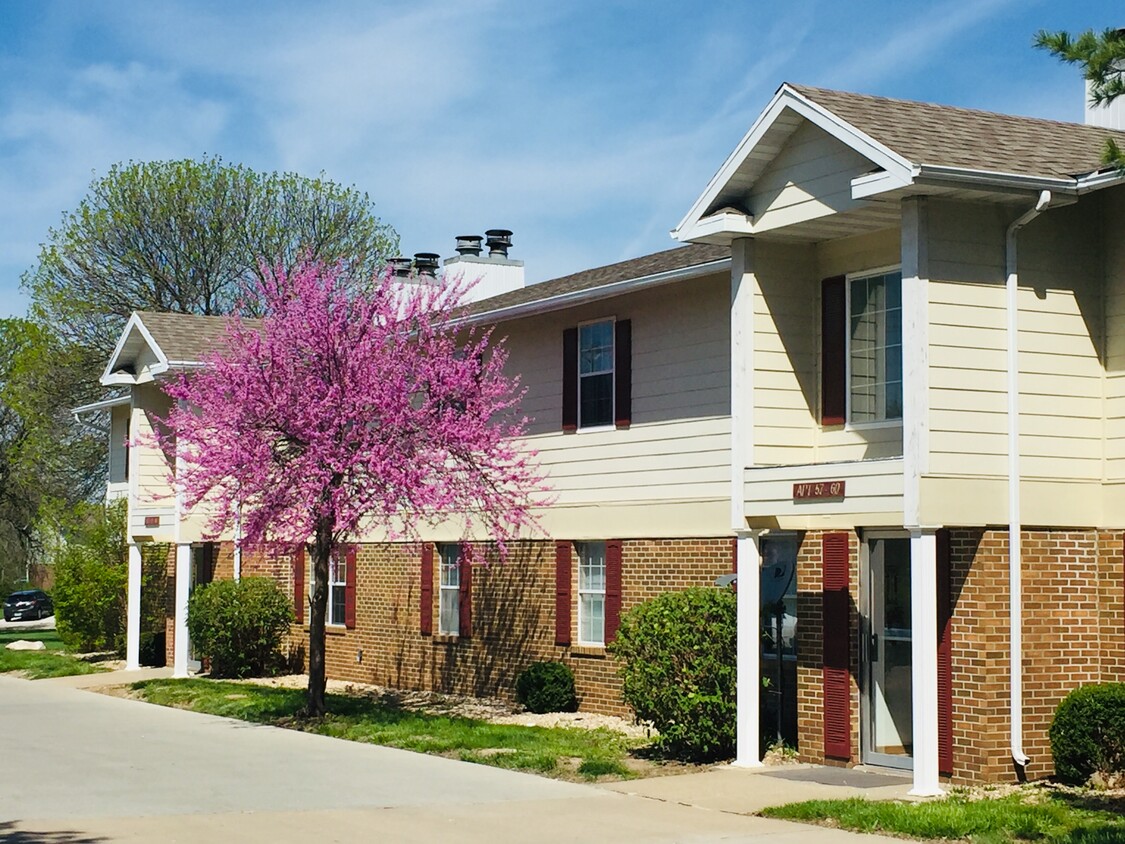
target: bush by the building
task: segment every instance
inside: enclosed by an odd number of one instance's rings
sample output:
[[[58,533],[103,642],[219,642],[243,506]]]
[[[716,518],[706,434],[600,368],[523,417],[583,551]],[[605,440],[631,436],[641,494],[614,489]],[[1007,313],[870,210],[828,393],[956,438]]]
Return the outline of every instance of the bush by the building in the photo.
[[[1049,733],[1056,775],[1065,782],[1085,784],[1094,773],[1106,776],[1125,775],[1125,683],[1103,683],[1083,686],[1070,692],[1058,706]]]
[[[517,701],[532,713],[563,712],[575,712],[578,707],[574,677],[570,669],[562,663],[551,661],[545,661],[532,664],[517,677],[516,684]]]
[[[624,699],[640,720],[652,722],[660,734],[656,746],[671,756],[700,762],[732,757],[735,745],[736,683],[736,596],[730,589],[695,588],[658,596],[631,609],[623,618],[611,651],[620,660]]]
[[[110,505],[83,507],[68,516],[72,523],[68,528],[65,542],[61,544],[54,557],[54,586],[52,594],[59,636],[69,649],[80,651],[110,650],[123,653],[125,646],[125,617],[127,573],[125,529],[125,501],[119,501]]]
[[[188,631],[197,654],[210,659],[210,672],[213,677],[238,677],[261,676],[273,672],[282,662],[281,639],[294,617],[291,602],[274,581],[268,578],[248,577],[238,581],[222,580],[197,588],[188,601]]]

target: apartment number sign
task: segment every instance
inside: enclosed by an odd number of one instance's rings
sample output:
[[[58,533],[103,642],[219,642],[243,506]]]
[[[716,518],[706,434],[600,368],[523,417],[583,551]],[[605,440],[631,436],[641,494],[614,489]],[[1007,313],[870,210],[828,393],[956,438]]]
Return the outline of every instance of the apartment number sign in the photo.
[[[840,499],[845,498],[845,480],[832,480],[830,481],[798,482],[793,484],[793,501],[809,500]]]

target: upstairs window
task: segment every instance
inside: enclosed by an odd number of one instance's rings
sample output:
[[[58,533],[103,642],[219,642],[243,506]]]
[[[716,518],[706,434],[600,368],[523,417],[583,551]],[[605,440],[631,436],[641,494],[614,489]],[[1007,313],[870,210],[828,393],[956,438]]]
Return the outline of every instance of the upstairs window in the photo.
[[[902,420],[902,335],[901,272],[894,271],[849,279],[849,393],[850,423],[857,424]]]
[[[563,332],[563,383],[562,414],[564,431],[574,431],[580,428],[614,427],[627,429],[631,423],[631,321],[610,318],[583,324]]]

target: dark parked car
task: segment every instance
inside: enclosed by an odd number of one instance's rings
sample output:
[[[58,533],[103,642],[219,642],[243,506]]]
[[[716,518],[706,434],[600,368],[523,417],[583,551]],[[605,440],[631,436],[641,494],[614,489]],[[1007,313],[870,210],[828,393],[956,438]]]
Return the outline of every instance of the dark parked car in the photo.
[[[3,609],[4,621],[14,621],[32,619],[39,619],[53,615],[54,611],[52,601],[46,593],[40,590],[25,590],[12,593],[4,602]]]

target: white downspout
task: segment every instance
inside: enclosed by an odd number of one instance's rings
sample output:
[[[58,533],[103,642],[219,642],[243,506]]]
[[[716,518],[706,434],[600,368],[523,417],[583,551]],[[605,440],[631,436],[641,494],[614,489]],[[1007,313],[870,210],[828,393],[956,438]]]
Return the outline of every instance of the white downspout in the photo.
[[[1019,419],[1018,288],[1017,236],[1020,230],[1047,208],[1053,198],[1050,191],[1043,190],[1035,206],[1012,223],[1007,229],[1006,244],[1008,443],[1009,545],[1010,631],[1010,747],[1013,760],[1020,768],[1025,768],[1029,761],[1022,744],[1022,608],[1020,484]]]

